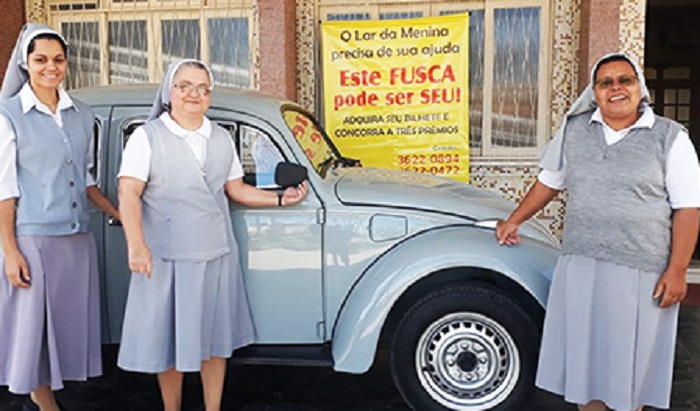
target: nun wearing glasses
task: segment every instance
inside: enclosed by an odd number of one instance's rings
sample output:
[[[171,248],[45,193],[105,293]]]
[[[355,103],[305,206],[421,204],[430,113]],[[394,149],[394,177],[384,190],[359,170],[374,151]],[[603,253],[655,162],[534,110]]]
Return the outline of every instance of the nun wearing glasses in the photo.
[[[496,234],[501,244],[513,245],[519,241],[518,228],[565,188],[568,194],[561,255],[555,268],[545,320],[536,384],[542,388],[560,395],[583,411],[628,410],[641,411],[644,405],[665,409],[669,407],[679,304],[686,294],[686,272],[698,237],[698,210],[700,203],[698,160],[687,131],[674,121],[655,115],[649,105],[649,93],[640,67],[624,54],[615,53],[602,57],[593,67],[590,84],[569,111],[558,133],[546,148],[541,159],[542,172],[524,199],[507,220],[499,223]]]
[[[227,359],[235,349],[252,343],[255,337],[229,212],[228,199],[250,206],[270,207],[289,206],[302,201],[307,192],[307,183],[286,189],[279,197],[275,192],[261,190],[242,182],[243,170],[230,134],[204,116],[210,105],[213,81],[211,71],[202,61],[182,60],[171,65],[164,77],[147,123],[135,131],[125,147],[119,177],[120,210],[127,242],[129,265],[132,275],[124,322],[118,365],[125,370],[157,374],[165,411],[180,411],[183,372],[200,372],[206,411],[220,410]]]
[[[30,23],[22,28],[5,75],[0,93],[0,232],[4,273],[0,279],[0,385],[7,385],[10,392],[31,395],[24,406],[25,410],[55,411],[61,409],[52,391],[62,389],[64,380],[81,381],[101,374],[100,323],[98,273],[95,241],[88,231],[89,213],[87,199],[92,200],[100,209],[118,218],[117,210],[96,186],[91,174],[94,117],[89,107],[66,93],[60,85],[67,71],[67,43],[59,33],[47,26]]]

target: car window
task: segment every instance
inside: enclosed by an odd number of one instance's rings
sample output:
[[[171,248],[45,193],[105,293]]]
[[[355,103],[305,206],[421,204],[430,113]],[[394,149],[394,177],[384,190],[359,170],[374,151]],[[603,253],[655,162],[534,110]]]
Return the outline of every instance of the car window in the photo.
[[[283,156],[267,134],[260,130],[250,126],[244,125],[240,129],[239,151],[242,164],[246,175],[255,175],[255,185],[258,187],[276,187],[274,176],[276,165],[284,160]]]
[[[262,188],[277,187],[274,181],[274,173],[276,166],[279,162],[285,161],[283,156],[268,134],[261,130],[248,125],[238,125],[235,121],[214,119],[214,122],[226,130],[234,141],[244,172],[244,182]],[[146,122],[146,118],[132,118],[122,123],[122,139],[124,147],[135,130]]]
[[[90,142],[89,151],[91,157],[88,166],[88,171],[96,183],[100,186],[100,164],[101,142],[100,136],[102,132],[102,122],[96,118],[93,127],[93,137]]]

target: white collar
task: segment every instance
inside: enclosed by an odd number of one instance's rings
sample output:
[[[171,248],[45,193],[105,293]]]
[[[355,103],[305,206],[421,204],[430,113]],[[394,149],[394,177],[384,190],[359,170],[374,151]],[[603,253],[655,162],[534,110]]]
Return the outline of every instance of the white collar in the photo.
[[[52,114],[48,107],[38,99],[38,98],[27,81],[21,89],[19,93],[22,111],[25,114],[35,107],[40,111],[48,114]],[[58,87],[58,98],[59,96],[56,112],[58,112],[73,107],[77,112],[77,108],[68,94],[62,87]]]
[[[634,124],[627,128],[617,131],[619,132],[628,131],[632,129],[639,128],[648,128],[650,129],[654,126],[656,118],[651,108],[647,106],[638,120]],[[590,120],[591,123],[595,121],[602,124],[607,126],[602,117],[601,109],[598,107],[594,112]]]
[[[210,120],[204,115],[202,125],[198,129],[194,130],[188,130],[179,125],[176,121],[172,119],[172,118],[168,112],[163,112],[159,117],[170,131],[177,136],[182,138],[189,134],[193,133],[205,138],[209,138],[211,134],[211,129],[212,129]]]

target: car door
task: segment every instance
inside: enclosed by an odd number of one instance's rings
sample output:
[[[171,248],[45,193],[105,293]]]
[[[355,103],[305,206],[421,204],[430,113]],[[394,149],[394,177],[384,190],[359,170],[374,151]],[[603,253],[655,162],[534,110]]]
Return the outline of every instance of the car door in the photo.
[[[253,208],[231,203],[234,231],[239,247],[249,300],[256,329],[257,344],[305,344],[322,342],[325,338],[322,261],[322,203],[311,186],[307,197],[300,203],[292,207],[275,207]],[[296,162],[278,131],[259,119],[242,113],[211,109],[208,116],[228,130],[234,138],[248,182],[255,183],[250,177],[254,175],[259,188],[273,189],[271,171],[279,160]]]
[[[90,155],[92,159],[92,167],[88,171],[96,182],[98,187],[107,195],[107,187],[110,182],[105,176],[106,168],[106,151],[104,146],[108,139],[107,135],[109,116],[109,108],[105,107],[99,107],[94,110],[95,118],[93,139],[90,148]],[[106,286],[104,258],[104,247],[105,227],[108,217],[92,203],[89,202],[90,213],[89,230],[93,235],[95,239],[97,249],[98,267],[100,275],[100,280],[101,296],[106,295]],[[109,312],[104,304],[101,308],[101,320],[102,324],[107,324],[109,317]],[[102,341],[109,342],[109,327],[102,327]],[[116,204],[116,197],[109,198]]]
[[[102,283],[105,290],[102,303],[103,309],[107,311],[108,322],[103,322],[103,336],[107,328],[108,342],[116,344],[120,341],[126,301],[130,279],[125,238],[121,224],[112,220],[105,219],[104,232],[104,252],[105,269]],[[105,145],[108,151],[106,158],[106,195],[116,203],[118,196],[117,176],[121,160],[122,150],[127,138],[135,128],[144,123],[150,107],[144,106],[142,107],[114,107],[109,118],[109,138]]]
[[[289,208],[268,207],[252,208],[231,203],[232,218],[251,310],[256,330],[256,342],[260,344],[305,344],[322,342],[325,338],[321,248],[322,218],[322,203],[311,189],[309,194],[301,203]],[[247,175],[246,180],[255,174],[262,189],[274,189],[270,175],[271,168],[279,160],[293,161],[287,148],[279,143],[280,133],[254,117],[222,110],[211,109],[209,116],[227,130],[234,139]],[[108,292],[106,304],[109,315],[108,322],[110,341],[118,342],[121,336],[121,327],[129,280],[126,246],[121,225],[108,223],[105,230],[106,265],[109,269],[106,285]],[[148,108],[136,107],[115,107],[111,114],[108,165],[108,177],[116,182],[123,147],[129,136],[137,126],[143,124]],[[115,185],[108,187],[110,197],[117,195]]]

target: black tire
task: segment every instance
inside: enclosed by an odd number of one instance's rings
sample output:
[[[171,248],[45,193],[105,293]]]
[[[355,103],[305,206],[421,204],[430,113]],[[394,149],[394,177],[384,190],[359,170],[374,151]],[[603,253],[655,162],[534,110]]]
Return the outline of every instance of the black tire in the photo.
[[[391,369],[396,386],[407,403],[416,411],[460,410],[465,411],[488,410],[523,410],[534,391],[534,378],[539,348],[540,332],[536,322],[514,301],[497,288],[479,284],[456,286],[447,286],[430,292],[410,307],[400,320],[391,342]]]

